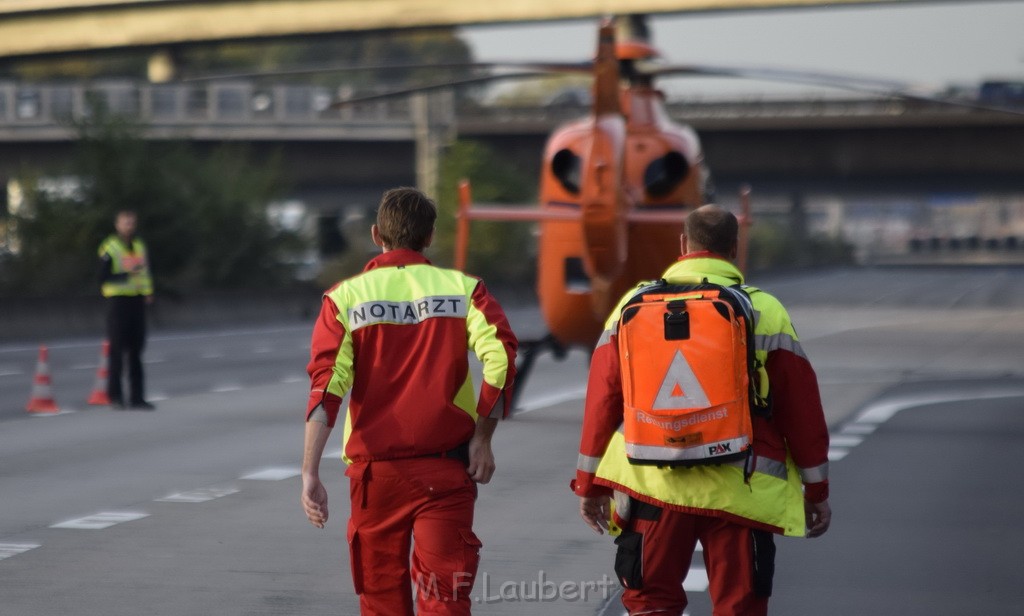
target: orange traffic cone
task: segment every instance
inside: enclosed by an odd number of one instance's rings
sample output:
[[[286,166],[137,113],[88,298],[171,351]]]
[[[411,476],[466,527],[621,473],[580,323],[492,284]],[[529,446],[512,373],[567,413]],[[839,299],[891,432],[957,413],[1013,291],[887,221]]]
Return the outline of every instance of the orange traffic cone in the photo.
[[[48,352],[46,346],[41,346],[30,399],[26,407],[27,412],[44,413],[56,413],[60,411],[51,393],[51,383],[48,362]]]
[[[102,345],[100,364],[97,370],[96,378],[93,390],[87,402],[90,405],[110,405],[111,401],[107,393],[107,385],[109,370],[109,341],[104,341]]]

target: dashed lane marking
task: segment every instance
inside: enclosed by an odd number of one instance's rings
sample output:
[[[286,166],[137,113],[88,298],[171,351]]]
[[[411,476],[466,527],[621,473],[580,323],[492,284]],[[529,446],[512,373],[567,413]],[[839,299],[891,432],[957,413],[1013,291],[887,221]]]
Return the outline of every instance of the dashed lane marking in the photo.
[[[76,413],[77,411],[76,409],[66,408],[60,410],[57,412],[35,412],[31,413],[31,417],[52,417]]]
[[[133,511],[116,511],[112,512],[102,512],[88,516],[65,521],[51,525],[50,528],[78,529],[94,530],[103,529],[122,523],[137,520],[149,516],[147,512]]]
[[[212,393],[227,393],[234,392],[242,390],[242,386],[237,384],[225,384],[214,387],[211,390]]]
[[[584,399],[586,394],[586,387],[579,387],[553,393],[546,396],[541,396],[530,400],[524,401],[513,411],[513,414],[522,414],[549,407],[565,402]]]
[[[683,589],[688,592],[706,592],[709,586],[709,582],[707,572],[705,569],[697,567],[691,567],[688,572],[686,578],[683,583]]]
[[[241,479],[252,480],[277,481],[297,476],[301,473],[301,469],[294,467],[271,467],[256,471],[242,476]]]
[[[204,488],[171,494],[162,498],[156,499],[157,502],[174,502],[197,503],[205,502],[240,492],[237,487]]]
[[[27,543],[23,544],[19,543],[0,543],[0,560],[2,560],[31,550],[40,547],[40,544],[35,544]]]
[[[843,447],[849,448],[860,444],[865,439],[861,436],[854,436],[839,434],[830,436],[830,444],[833,446],[842,448]]]
[[[849,449],[835,448],[829,447],[827,458],[828,457],[829,462],[836,461],[843,459],[849,452]]]

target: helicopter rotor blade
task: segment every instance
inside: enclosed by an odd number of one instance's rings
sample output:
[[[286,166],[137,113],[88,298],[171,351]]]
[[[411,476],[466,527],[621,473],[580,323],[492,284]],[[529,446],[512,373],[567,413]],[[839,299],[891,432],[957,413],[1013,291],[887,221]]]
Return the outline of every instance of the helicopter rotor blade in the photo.
[[[353,73],[424,70],[510,69],[554,73],[587,73],[592,70],[593,62],[589,61],[575,62],[489,61],[485,62],[417,63],[374,65],[337,65],[298,67],[278,70],[231,73],[185,77],[180,80],[184,82],[197,82],[275,78],[340,73]]]
[[[517,73],[497,74],[442,81],[405,88],[339,100],[332,102],[328,107],[334,109],[369,102],[386,99],[407,96],[419,93],[477,85],[499,80],[513,80],[550,77],[551,73],[544,71],[533,71]]]
[[[1024,115],[1024,109],[995,106],[963,99],[951,98],[927,93],[923,86],[902,81],[806,70],[798,70],[767,67],[744,67],[694,64],[678,65],[666,65],[648,62],[638,64],[635,69],[638,74],[654,77],[679,76],[741,78],[816,86],[922,103],[926,103],[1016,115]]]

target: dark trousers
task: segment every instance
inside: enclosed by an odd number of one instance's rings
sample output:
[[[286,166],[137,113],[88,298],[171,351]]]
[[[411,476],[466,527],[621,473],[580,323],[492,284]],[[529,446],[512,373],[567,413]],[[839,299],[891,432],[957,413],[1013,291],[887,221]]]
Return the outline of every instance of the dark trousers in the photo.
[[[145,400],[144,391],[144,381],[141,355],[145,344],[146,330],[146,298],[142,296],[115,296],[108,299],[107,334],[110,345],[109,370],[107,393],[113,403],[123,402],[122,376],[125,359],[127,359],[129,383],[129,404],[139,403]]]

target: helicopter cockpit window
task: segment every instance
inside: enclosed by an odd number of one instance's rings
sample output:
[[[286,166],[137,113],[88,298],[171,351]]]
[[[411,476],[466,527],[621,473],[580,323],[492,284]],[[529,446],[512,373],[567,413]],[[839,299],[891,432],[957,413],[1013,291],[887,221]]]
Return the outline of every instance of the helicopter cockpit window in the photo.
[[[651,162],[644,171],[644,183],[646,192],[653,197],[660,197],[669,194],[686,176],[690,166],[683,155],[674,151]]]
[[[580,193],[581,158],[568,149],[562,149],[555,154],[551,163],[551,168],[554,175],[565,189],[574,194]]]

